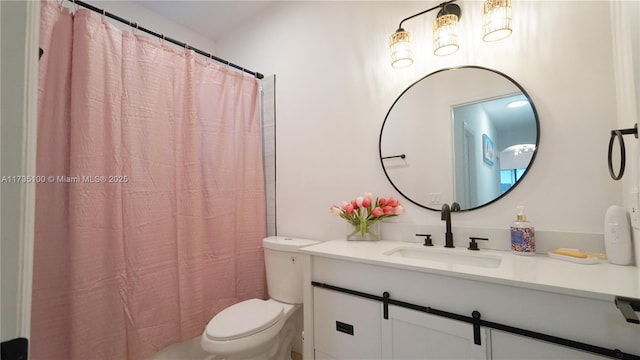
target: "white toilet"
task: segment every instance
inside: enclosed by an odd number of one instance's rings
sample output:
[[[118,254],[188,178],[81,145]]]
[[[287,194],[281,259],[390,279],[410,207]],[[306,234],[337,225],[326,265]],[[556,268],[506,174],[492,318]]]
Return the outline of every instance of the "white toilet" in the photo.
[[[294,338],[300,331],[293,316],[301,306],[303,299],[302,261],[299,261],[298,248],[318,243],[317,241],[277,236],[264,238],[263,243],[269,300],[251,299],[235,304],[218,313],[207,325],[201,338],[201,347],[213,356],[208,359],[223,360],[289,360]]]

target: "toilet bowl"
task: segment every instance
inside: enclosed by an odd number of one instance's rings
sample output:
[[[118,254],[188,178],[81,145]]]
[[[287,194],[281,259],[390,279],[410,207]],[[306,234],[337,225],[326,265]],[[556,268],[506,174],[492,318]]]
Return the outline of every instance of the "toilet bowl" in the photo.
[[[207,326],[202,336],[201,344],[203,349],[209,353],[216,355],[215,359],[278,359],[274,356],[282,343],[282,348],[290,347],[294,336],[295,324],[290,320],[301,305],[286,304],[273,300],[250,299],[227,308],[214,317]],[[286,333],[291,333],[291,339],[287,339]],[[291,340],[286,345],[285,340]],[[281,331],[285,329],[289,331]]]
[[[289,360],[295,335],[301,332],[293,316],[302,306],[302,262],[297,260],[299,248],[318,243],[312,240],[298,239],[277,236],[263,239],[268,292],[271,298],[267,300],[257,299],[249,299],[233,305],[223,310],[211,319],[205,329],[201,338],[201,348],[211,354],[210,360]]]

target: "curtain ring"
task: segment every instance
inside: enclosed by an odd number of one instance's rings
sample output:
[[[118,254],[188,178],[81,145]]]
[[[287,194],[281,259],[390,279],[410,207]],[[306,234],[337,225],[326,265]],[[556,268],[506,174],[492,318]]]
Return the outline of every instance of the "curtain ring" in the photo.
[[[78,11],[79,9],[79,4],[78,6],[75,0],[72,0],[73,3],[75,8],[75,11]]]
[[[188,53],[189,49],[189,46],[187,42],[185,42],[184,45],[185,53]]]
[[[103,24],[105,22],[105,18],[106,12],[104,8],[102,11],[102,16],[101,18]]]
[[[622,132],[618,130],[614,130],[616,131],[612,131],[608,149],[608,165],[609,171],[611,178],[615,180],[619,180],[623,177],[625,169],[626,158],[626,154]],[[612,162],[613,162],[612,156],[614,140],[617,138],[620,146],[620,162],[619,173],[616,175],[614,171]]]
[[[164,46],[165,39],[165,35],[166,34],[162,33],[162,38],[161,36],[162,43],[161,41],[161,46]]]

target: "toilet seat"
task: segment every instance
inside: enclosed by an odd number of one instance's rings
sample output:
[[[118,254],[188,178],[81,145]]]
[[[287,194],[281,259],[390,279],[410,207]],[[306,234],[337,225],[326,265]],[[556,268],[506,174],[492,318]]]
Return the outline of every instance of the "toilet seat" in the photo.
[[[243,338],[261,332],[277,323],[284,315],[284,309],[283,305],[277,302],[258,299],[249,299],[231,306],[218,313],[208,324],[205,331],[206,337],[212,340],[219,341],[233,340]]]

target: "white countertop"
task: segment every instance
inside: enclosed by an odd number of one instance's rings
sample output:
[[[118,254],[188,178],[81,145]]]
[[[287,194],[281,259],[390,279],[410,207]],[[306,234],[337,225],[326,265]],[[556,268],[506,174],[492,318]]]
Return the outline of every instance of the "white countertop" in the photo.
[[[610,301],[615,296],[620,296],[640,299],[640,268],[633,266],[622,266],[609,264],[606,260],[596,264],[580,264],[553,259],[545,255],[523,256],[506,251],[485,250],[471,251],[461,247],[446,249],[441,246],[425,247],[420,244],[395,241],[358,241],[332,240],[300,249],[301,252],[312,255],[428,273],[437,274],[506,285],[598,299]],[[427,251],[431,248],[437,252],[443,252],[465,256],[470,254],[480,256],[486,255],[500,257],[501,261],[499,267],[489,268],[430,260],[387,255],[383,254],[399,247]]]

